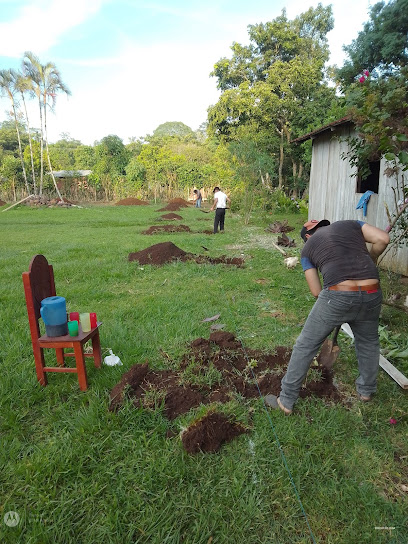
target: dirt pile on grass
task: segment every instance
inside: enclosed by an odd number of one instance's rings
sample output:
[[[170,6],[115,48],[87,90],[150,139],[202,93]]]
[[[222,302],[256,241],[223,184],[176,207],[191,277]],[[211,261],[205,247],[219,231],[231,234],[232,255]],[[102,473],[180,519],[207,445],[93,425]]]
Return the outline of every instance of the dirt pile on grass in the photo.
[[[155,265],[162,265],[177,260],[184,261],[188,260],[189,256],[186,252],[179,248],[171,242],[163,242],[151,246],[141,251],[129,254],[128,259],[130,261],[137,261],[142,265],[150,264]]]
[[[182,220],[182,217],[174,213],[168,213],[170,214],[165,214],[160,217],[161,219],[166,220]]]
[[[170,200],[166,206],[156,211],[177,211],[181,209],[182,208],[190,207],[191,205],[190,203],[185,200],[181,198],[177,198]]]
[[[0,199],[0,206],[5,206],[6,204],[6,202],[3,202],[5,201]]]
[[[31,207],[40,207],[44,206],[49,207],[64,207],[66,208],[74,206],[72,202],[66,199],[62,200],[58,198],[51,199],[43,195],[41,196],[34,196],[27,200],[24,204]]]
[[[162,225],[158,226],[152,226],[148,229],[144,231],[142,231],[142,234],[149,235],[162,232],[191,232],[191,230],[188,226],[184,225]]]
[[[190,345],[190,349],[179,362],[178,370],[150,370],[147,363],[135,365],[123,375],[120,381],[111,391],[109,411],[115,411],[120,408],[126,396],[138,407],[153,409],[162,404],[165,415],[170,421],[202,404],[225,403],[240,396],[249,399],[259,397],[259,390],[263,396],[269,394],[278,395],[280,391],[280,384],[290,358],[291,350],[283,346],[277,347],[273,353],[266,353],[256,350],[244,349],[240,341],[230,332],[218,331],[211,333],[209,339],[197,338]],[[193,433],[185,435],[185,440],[195,452],[198,447],[203,451],[214,451],[214,443],[220,444],[245,431],[226,423],[218,427],[215,437],[216,418],[211,417],[208,421],[204,419],[192,425]],[[340,395],[333,383],[333,373],[319,366],[314,368],[316,376],[321,375],[320,379],[307,381],[301,392],[300,397],[316,396],[335,402],[340,402]]]
[[[142,205],[149,205],[149,202],[141,200],[136,198],[129,197],[116,202],[115,206],[116,205],[129,205],[127,206],[133,205],[137,206]]]
[[[202,452],[212,453],[219,451],[220,447],[226,442],[230,442],[233,438],[248,431],[245,428],[229,419],[226,415],[220,413],[212,412],[201,419],[195,422],[187,429],[182,433],[181,438],[184,447],[187,452],[192,454]]]
[[[195,255],[184,251],[171,242],[161,242],[163,243],[156,244],[138,252],[131,253],[127,256],[129,261],[138,261],[140,265],[145,265],[149,264],[159,266],[179,260],[183,262],[192,260],[199,264],[222,264],[231,265],[239,267],[243,267],[245,262],[244,259],[238,258],[231,258],[223,256],[213,258],[201,255]]]

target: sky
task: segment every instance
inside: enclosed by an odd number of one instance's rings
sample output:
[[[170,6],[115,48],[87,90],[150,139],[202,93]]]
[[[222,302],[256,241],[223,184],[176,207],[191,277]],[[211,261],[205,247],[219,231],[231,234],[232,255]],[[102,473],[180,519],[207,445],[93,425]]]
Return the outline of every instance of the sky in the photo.
[[[195,131],[206,121],[208,107],[216,103],[220,94],[216,86],[216,78],[209,76],[215,64],[222,57],[231,58],[231,45],[235,42],[248,46],[248,26],[273,20],[285,9],[289,20],[319,4],[313,0],[124,0],[0,0],[0,69],[20,68],[24,51],[31,51],[44,63],[55,62],[72,96],[58,95],[55,110],[48,118],[48,136],[50,142],[56,142],[63,133],[89,146],[111,134],[118,135],[126,145],[131,138],[140,138],[152,133],[162,123],[175,121],[184,123]],[[329,63],[341,65],[345,58],[342,46],[349,45],[368,20],[371,3],[367,0],[320,0],[324,6],[332,4],[335,28],[328,34],[331,57]],[[29,108],[30,126],[39,128],[38,109],[33,102]],[[0,122],[5,120],[10,103],[4,97],[0,101]]]

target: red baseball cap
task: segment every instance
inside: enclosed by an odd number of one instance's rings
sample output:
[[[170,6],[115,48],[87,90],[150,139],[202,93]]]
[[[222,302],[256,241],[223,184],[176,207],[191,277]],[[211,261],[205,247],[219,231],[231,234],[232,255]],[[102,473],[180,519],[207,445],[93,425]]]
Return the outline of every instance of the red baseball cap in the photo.
[[[314,220],[314,219],[306,222],[301,230],[300,234],[302,238],[305,242],[307,241],[306,234],[313,234],[317,228],[330,225],[329,221],[325,219],[318,221],[320,220]]]

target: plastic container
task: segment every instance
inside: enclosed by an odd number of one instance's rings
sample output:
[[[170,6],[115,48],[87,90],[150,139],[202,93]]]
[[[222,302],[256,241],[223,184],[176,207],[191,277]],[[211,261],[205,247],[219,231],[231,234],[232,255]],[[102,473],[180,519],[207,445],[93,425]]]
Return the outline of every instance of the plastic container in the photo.
[[[66,301],[64,297],[54,296],[45,298],[41,302],[40,313],[45,325],[46,333],[49,336],[60,336],[67,335],[68,331],[66,307]]]
[[[88,313],[81,313],[80,316],[80,322],[82,330],[82,332],[89,332],[91,331],[91,327],[90,314]]]

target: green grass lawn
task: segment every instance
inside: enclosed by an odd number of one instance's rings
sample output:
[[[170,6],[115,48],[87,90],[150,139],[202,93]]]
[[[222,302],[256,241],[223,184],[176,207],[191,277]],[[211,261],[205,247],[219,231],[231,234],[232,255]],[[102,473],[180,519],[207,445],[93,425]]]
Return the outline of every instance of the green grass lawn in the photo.
[[[144,235],[140,232],[158,223],[160,205],[123,207],[112,206],[57,209],[15,208],[0,214],[0,324],[1,328],[0,393],[0,540],[1,544],[187,543],[191,544],[396,543],[408,543],[408,436],[407,393],[380,369],[377,395],[371,405],[356,402],[354,384],[358,372],[352,343],[345,335],[340,335],[341,356],[336,364],[336,380],[345,400],[343,404],[328,404],[317,397],[299,401],[292,417],[265,409],[262,400],[237,399],[219,409],[234,414],[248,425],[251,431],[224,445],[218,453],[190,455],[184,451],[177,433],[209,408],[200,407],[169,423],[159,405],[155,411],[137,409],[129,402],[117,413],[108,412],[110,390],[133,364],[148,362],[152,368],[163,369],[179,360],[193,339],[209,336],[211,323],[202,323],[203,319],[219,313],[226,330],[235,333],[246,347],[272,351],[279,345],[292,346],[314,301],[307,288],[300,265],[291,271],[285,268],[282,255],[269,243],[278,236],[264,230],[273,221],[286,219],[297,229],[289,234],[299,246],[288,250],[289,256],[299,256],[302,243],[298,233],[306,217],[299,215],[288,216],[254,215],[248,227],[238,214],[227,214],[225,234],[213,236],[199,231],[211,230],[213,215],[191,208],[177,212],[194,233]],[[95,311],[100,321],[103,356],[111,349],[122,361],[124,366],[95,368],[87,361],[89,390],[81,393],[75,374],[49,374],[49,385],[41,388],[36,378],[21,276],[36,253],[43,253],[54,267],[57,294],[66,298],[68,311]],[[245,268],[189,263],[173,263],[157,268],[127,261],[128,254],[167,240],[184,250],[197,254],[246,258]],[[384,305],[381,322],[393,334],[407,335],[408,315]],[[398,278],[383,272],[384,290],[398,289],[406,295],[407,286],[397,286]],[[8,527],[2,519],[11,510],[21,517],[17,527]],[[167,430],[177,434],[166,439]],[[51,349],[46,360],[53,361]]]

